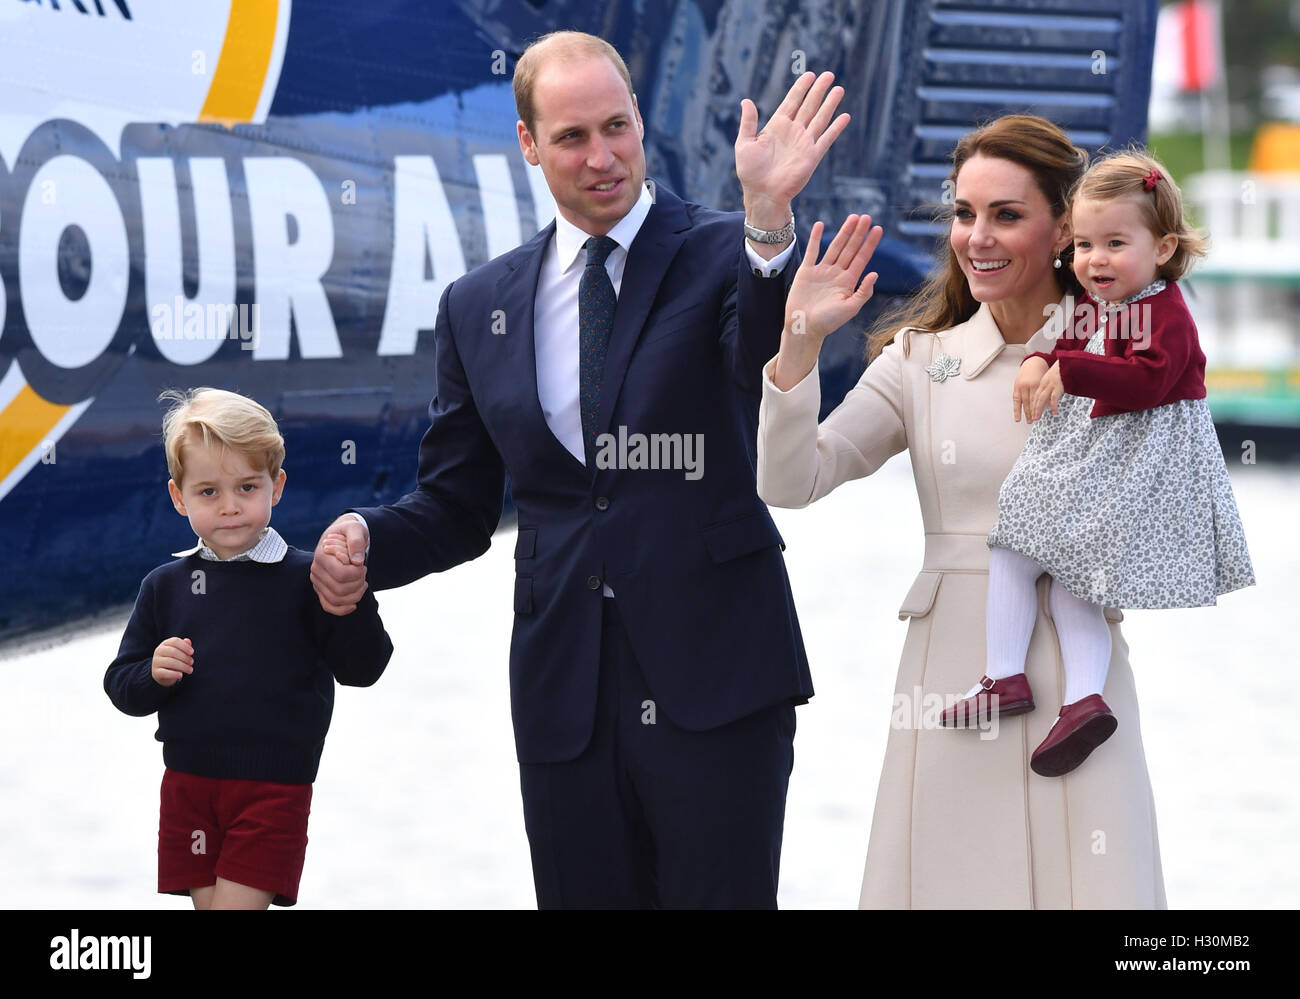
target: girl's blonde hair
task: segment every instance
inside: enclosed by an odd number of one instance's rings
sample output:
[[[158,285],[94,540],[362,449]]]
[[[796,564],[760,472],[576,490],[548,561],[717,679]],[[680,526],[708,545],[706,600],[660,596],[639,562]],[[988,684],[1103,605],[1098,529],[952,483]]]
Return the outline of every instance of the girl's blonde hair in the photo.
[[[284,441],[270,412],[254,400],[232,392],[206,387],[187,390],[169,389],[160,394],[159,401],[173,402],[163,419],[164,448],[171,478],[180,486],[183,481],[182,449],[186,442],[195,442],[210,445],[217,444],[244,455],[256,467],[264,467],[273,480],[278,477],[285,454]]]
[[[1205,235],[1189,226],[1184,215],[1181,192],[1166,168],[1142,149],[1133,147],[1100,158],[1085,172],[1071,193],[1071,204],[1080,199],[1102,201],[1132,198],[1137,202],[1143,223],[1157,240],[1170,233],[1177,237],[1178,244],[1171,258],[1158,268],[1157,276],[1167,281],[1181,279],[1189,270],[1194,258],[1204,256],[1209,245]]]

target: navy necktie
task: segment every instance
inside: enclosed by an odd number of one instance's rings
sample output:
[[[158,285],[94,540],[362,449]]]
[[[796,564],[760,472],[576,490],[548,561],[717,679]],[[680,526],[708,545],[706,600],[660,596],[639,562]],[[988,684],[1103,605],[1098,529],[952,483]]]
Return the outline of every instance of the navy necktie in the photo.
[[[588,467],[594,472],[595,437],[597,433],[600,390],[608,343],[613,323],[616,301],[613,285],[605,266],[606,259],[618,244],[608,236],[597,236],[586,240],[587,258],[579,289],[580,375],[580,406],[584,445]]]

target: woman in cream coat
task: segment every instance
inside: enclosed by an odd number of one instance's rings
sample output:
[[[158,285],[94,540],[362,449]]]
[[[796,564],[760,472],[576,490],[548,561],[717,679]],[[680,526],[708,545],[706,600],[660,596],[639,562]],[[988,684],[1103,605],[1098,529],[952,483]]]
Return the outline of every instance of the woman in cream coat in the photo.
[[[900,321],[872,344],[889,341],[839,407],[818,426],[820,394],[816,359],[823,337],[854,316],[872,292],[873,274],[853,289],[880,237],[868,219],[851,216],[818,263],[819,222],[789,296],[781,352],[766,366],[758,442],[759,495],[772,506],[804,507],[848,480],[868,476],[905,448],[910,454],[925,530],[924,562],[899,611],[909,623],[897,680],[895,711],[880,778],[861,895],[863,908],[1165,908],[1153,797],[1142,745],[1135,688],[1117,608],[1108,608],[1113,650],[1103,695],[1121,721],[1116,734],[1075,771],[1059,779],[1032,773],[1029,755],[1046,736],[1064,696],[1062,663],[1047,596],[1050,577],[1040,576],[1038,612],[1025,667],[1038,709],[996,721],[987,731],[940,728],[937,710],[961,696],[983,669],[989,533],[996,519],[999,487],[1018,456],[1030,428],[1013,416],[1012,384],[1026,352],[1052,349],[1044,318],[1070,287],[1067,192],[1087,160],[1053,124],[1031,116],[1007,116],[965,137],[954,152],[955,205],[946,262]]]

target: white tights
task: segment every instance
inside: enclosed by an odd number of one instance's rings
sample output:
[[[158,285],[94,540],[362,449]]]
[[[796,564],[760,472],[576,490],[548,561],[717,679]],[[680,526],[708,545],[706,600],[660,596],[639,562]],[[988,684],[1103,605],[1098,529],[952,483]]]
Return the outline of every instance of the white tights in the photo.
[[[990,552],[988,597],[986,610],[987,676],[992,679],[1005,678],[1026,671],[1026,656],[1037,612],[1036,579],[1045,571],[1036,561],[1009,549],[994,546]],[[1107,673],[1111,650],[1110,632],[1101,606],[1079,599],[1053,578],[1050,589],[1049,601],[1060,645],[1065,671],[1065,689],[1063,704],[1071,704],[1093,693],[1101,694]],[[977,683],[964,697],[972,696],[980,689]]]

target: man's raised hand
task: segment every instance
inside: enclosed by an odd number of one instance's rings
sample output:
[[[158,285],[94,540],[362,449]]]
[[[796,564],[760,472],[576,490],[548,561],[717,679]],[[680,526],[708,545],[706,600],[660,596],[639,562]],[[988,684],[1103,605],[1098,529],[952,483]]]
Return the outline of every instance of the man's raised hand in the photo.
[[[819,77],[809,71],[798,78],[761,132],[757,132],[758,110],[750,99],[742,100],[740,129],[735,145],[736,174],[742,185],[746,215],[750,224],[762,229],[779,229],[789,221],[791,201],[804,187],[828,149],[848,125],[850,117],[846,112],[831,120],[844,92],[842,87],[831,87],[835,75],[825,71]]]
[[[310,572],[311,581],[324,610],[341,617],[353,611],[366,590],[365,552],[369,541],[368,528],[352,515],[344,515],[337,519],[322,535],[315,550]]]

